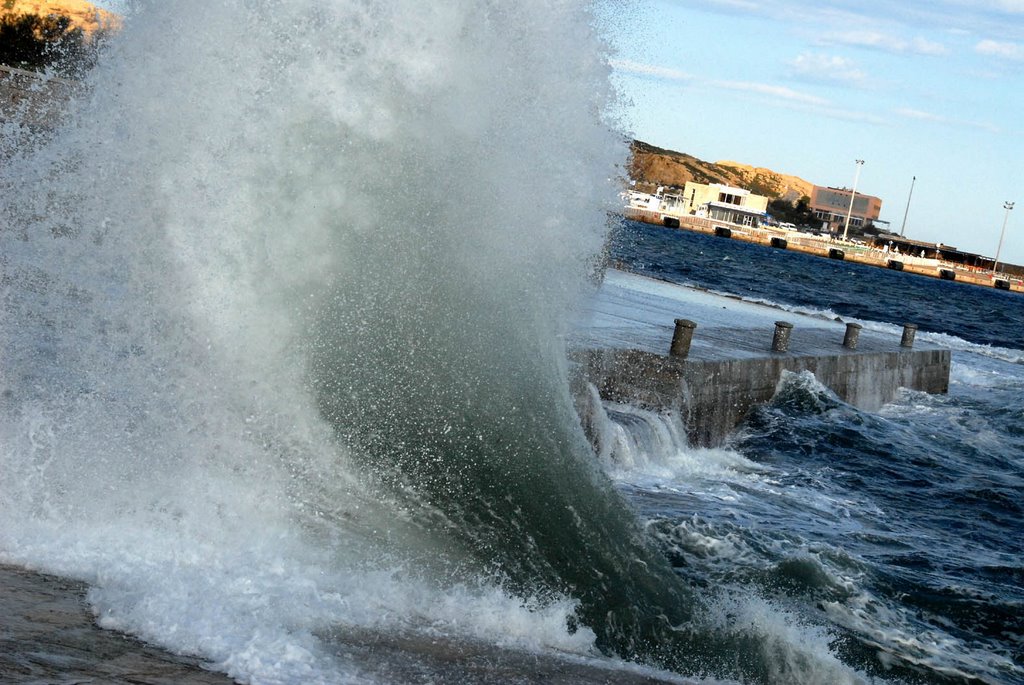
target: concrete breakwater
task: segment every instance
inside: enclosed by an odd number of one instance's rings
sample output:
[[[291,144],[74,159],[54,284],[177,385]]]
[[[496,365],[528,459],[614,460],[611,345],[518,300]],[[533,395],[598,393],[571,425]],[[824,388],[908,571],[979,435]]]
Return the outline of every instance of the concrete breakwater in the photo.
[[[693,216],[677,216],[629,207],[624,210],[624,217],[635,221],[711,235],[820,257],[845,261],[912,274],[1017,292],[1024,292],[1024,278],[1002,274],[994,276],[990,270],[968,268],[963,265],[932,258],[924,258],[906,254],[892,253],[850,241],[834,240],[780,229],[730,225],[711,219]]]
[[[851,350],[841,347],[833,336],[818,330],[805,332],[789,352],[775,353],[765,343],[768,335],[764,330],[721,329],[711,332],[707,340],[721,346],[686,359],[636,350],[587,350],[581,358],[586,378],[597,387],[602,399],[638,404],[654,409],[679,410],[692,445],[719,446],[755,405],[768,402],[774,395],[785,372],[809,371],[843,401],[870,412],[893,400],[899,387],[944,394],[948,388],[950,351],[925,345],[920,349],[902,349],[886,336],[864,336],[861,349]]]
[[[889,332],[861,330],[859,326],[779,310],[619,272],[611,272],[580,331],[583,343],[573,354],[582,378],[595,387],[603,400],[630,403],[657,411],[676,411],[684,422],[691,445],[719,446],[755,406],[771,400],[786,372],[809,372],[845,402],[873,412],[894,398],[901,387],[937,394],[948,392],[951,351],[922,341],[910,343]],[[674,319],[682,313],[697,323],[686,355],[672,355]],[[794,327],[781,327],[788,339],[783,351],[775,349],[776,321],[782,318]]]

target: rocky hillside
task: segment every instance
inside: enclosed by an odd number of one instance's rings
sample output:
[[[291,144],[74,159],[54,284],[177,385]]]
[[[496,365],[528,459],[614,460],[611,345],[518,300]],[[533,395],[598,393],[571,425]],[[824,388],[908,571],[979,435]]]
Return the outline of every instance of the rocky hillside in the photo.
[[[747,189],[757,194],[773,198],[781,198],[792,202],[810,194],[813,184],[798,177],[779,173],[771,170],[729,161],[707,162],[687,154],[664,149],[639,141],[632,141],[629,169],[630,178],[641,185],[654,185],[683,187],[688,180],[703,183],[720,183]]]
[[[86,37],[92,35],[99,30],[115,30],[121,27],[121,16],[99,8],[83,0],[0,0],[0,14],[32,14],[41,16],[56,15],[62,15],[69,18],[73,27],[81,28]]]

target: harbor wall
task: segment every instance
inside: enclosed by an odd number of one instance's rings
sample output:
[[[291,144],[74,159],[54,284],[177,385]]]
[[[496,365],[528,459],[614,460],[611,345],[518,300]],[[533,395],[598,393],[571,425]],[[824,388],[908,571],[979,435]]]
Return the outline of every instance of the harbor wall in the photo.
[[[972,269],[950,262],[890,253],[847,241],[814,238],[796,232],[744,226],[729,225],[703,217],[667,215],[661,212],[630,207],[624,210],[624,216],[628,219],[650,224],[686,230],[827,258],[839,259],[880,268],[892,268],[906,273],[1019,292],[1024,292],[1024,278],[1002,274],[996,279],[989,270]],[[891,264],[892,260],[899,262],[898,268]],[[842,255],[835,255],[834,250],[839,250]]]
[[[874,411],[895,398],[901,387],[935,394],[948,392],[951,357],[949,349],[934,347],[907,349],[892,343],[893,349],[860,352],[839,347],[824,340],[812,345],[805,333],[805,351],[794,353],[769,353],[759,356],[741,356],[712,359],[685,359],[638,350],[608,349],[589,349],[578,355],[584,378],[595,387],[604,401],[632,403],[655,411],[675,411],[683,419],[691,445],[710,447],[720,445],[756,405],[766,403],[774,396],[785,373],[808,371],[842,400],[863,410]]]

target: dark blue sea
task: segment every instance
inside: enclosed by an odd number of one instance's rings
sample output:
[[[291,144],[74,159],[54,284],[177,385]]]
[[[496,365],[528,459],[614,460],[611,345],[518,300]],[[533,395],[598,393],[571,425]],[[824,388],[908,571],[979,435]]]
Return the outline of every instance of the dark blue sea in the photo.
[[[642,512],[679,571],[721,603],[723,614],[746,621],[764,642],[760,648],[786,654],[785,642],[817,643],[865,677],[900,683],[1024,683],[1024,316],[1024,296],[788,252],[721,238],[624,221],[614,233],[610,253],[617,266],[659,279],[733,295],[815,315],[868,322],[896,333],[905,321],[920,325],[920,336],[953,349],[950,393],[936,396],[906,390],[878,413],[866,413],[844,403],[810,376],[793,376],[769,404],[754,411],[722,450],[697,450],[680,445],[672,430],[632,407],[610,407],[609,417],[622,433],[620,456],[611,463],[619,485]]]

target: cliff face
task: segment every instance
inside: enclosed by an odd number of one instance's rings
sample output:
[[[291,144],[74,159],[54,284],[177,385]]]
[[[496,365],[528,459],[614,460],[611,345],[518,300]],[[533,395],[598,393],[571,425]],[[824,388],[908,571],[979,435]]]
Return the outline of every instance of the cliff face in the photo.
[[[683,187],[688,180],[700,183],[719,183],[747,189],[756,194],[767,196],[771,199],[780,198],[790,201],[794,201],[811,194],[813,184],[798,177],[779,173],[772,170],[729,161],[707,162],[687,154],[659,148],[641,141],[632,141],[629,169],[630,178],[642,184]]]
[[[41,16],[60,15],[67,16],[70,20],[73,27],[81,28],[85,36],[90,36],[99,30],[115,30],[121,27],[121,16],[99,8],[83,0],[0,0],[0,14],[32,14]]]

